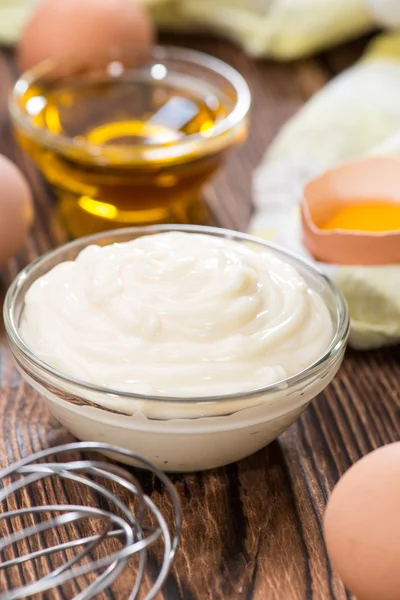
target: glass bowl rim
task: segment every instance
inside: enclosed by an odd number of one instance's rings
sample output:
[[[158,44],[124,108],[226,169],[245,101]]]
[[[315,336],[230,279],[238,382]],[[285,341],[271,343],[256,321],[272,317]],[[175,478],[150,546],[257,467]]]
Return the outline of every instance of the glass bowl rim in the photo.
[[[233,86],[237,94],[237,99],[232,111],[214,126],[211,134],[206,137],[198,133],[191,134],[171,144],[164,143],[147,145],[140,145],[129,147],[116,144],[106,144],[107,152],[118,152],[123,156],[135,158],[143,157],[144,152],[146,160],[160,160],[159,152],[163,152],[162,159],[169,158],[175,158],[189,154],[194,144],[201,144],[204,149],[222,135],[233,130],[245,120],[251,107],[251,92],[245,79],[236,69],[220,59],[200,51],[173,46],[152,45],[154,46],[113,46],[101,54],[94,55],[96,59],[109,56],[110,62],[118,60],[118,53],[125,52],[139,53],[143,52],[148,53],[152,59],[162,61],[171,58],[187,64],[192,64],[211,71],[220,75]],[[9,112],[15,123],[19,126],[33,139],[38,140],[49,148],[57,148],[60,152],[73,151],[80,151],[95,160],[98,155],[98,146],[82,140],[76,140],[72,137],[48,133],[47,129],[40,128],[32,124],[25,111],[20,108],[18,100],[37,79],[61,65],[73,59],[76,54],[71,54],[57,59],[46,59],[31,69],[21,74],[13,87],[9,96]]]
[[[3,307],[3,315],[6,332],[12,344],[37,368],[67,385],[73,385],[88,391],[110,396],[142,401],[175,403],[208,404],[241,400],[281,391],[305,382],[315,375],[326,365],[334,362],[343,352],[346,345],[350,327],[349,311],[345,298],[329,278],[313,263],[280,246],[255,236],[223,228],[191,225],[171,225],[165,224],[115,229],[79,238],[46,252],[24,268],[16,277],[8,288]],[[105,237],[134,234],[145,235],[167,231],[179,231],[191,233],[202,233],[257,244],[271,250],[283,259],[307,269],[323,281],[328,288],[335,302],[336,316],[335,330],[330,344],[320,357],[303,370],[278,382],[250,390],[231,394],[195,397],[163,396],[139,394],[98,386],[72,377],[52,367],[37,357],[33,351],[26,345],[19,332],[19,327],[15,320],[14,309],[21,287],[29,274],[40,266],[45,265],[47,261],[66,251],[73,250],[81,246],[81,250],[87,246]]]

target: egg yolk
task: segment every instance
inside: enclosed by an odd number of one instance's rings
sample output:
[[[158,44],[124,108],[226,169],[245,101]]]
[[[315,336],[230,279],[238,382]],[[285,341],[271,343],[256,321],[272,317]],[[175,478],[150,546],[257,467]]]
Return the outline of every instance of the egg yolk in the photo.
[[[372,232],[378,232],[391,231],[400,229],[400,203],[391,201],[387,202],[363,202],[350,204],[342,208],[331,218],[321,225],[321,229],[326,230],[339,229]]]

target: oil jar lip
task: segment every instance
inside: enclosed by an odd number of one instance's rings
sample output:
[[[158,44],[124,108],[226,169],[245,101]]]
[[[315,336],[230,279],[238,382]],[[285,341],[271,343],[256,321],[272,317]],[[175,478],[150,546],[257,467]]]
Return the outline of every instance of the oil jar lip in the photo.
[[[349,314],[345,299],[329,278],[313,264],[278,246],[247,234],[213,227],[178,225],[156,225],[152,226],[127,228],[108,231],[81,238],[48,252],[29,265],[18,275],[9,288],[5,299],[3,311],[5,327],[13,354],[19,356],[19,362],[27,363],[40,373],[39,377],[45,382],[47,377],[57,381],[60,388],[65,389],[72,385],[79,389],[90,392],[128,399],[154,402],[204,404],[228,402],[259,397],[276,393],[308,382],[314,378],[320,376],[324,369],[333,364],[341,357],[345,349],[349,332]],[[105,240],[110,243],[117,242],[119,238],[130,235],[146,235],[166,231],[181,231],[191,233],[202,233],[250,243],[269,249],[280,258],[308,272],[329,290],[334,306],[334,331],[330,344],[318,359],[300,372],[279,382],[244,392],[216,396],[198,397],[150,396],[106,388],[73,378],[57,370],[41,360],[27,346],[20,334],[19,318],[16,312],[16,304],[24,295],[23,288],[27,278],[46,264],[51,263],[58,254],[79,251],[89,245]]]
[[[160,162],[185,160],[186,156],[195,152],[196,156],[211,154],[230,145],[234,137],[238,135],[238,129],[245,128],[251,104],[251,94],[245,79],[231,66],[219,59],[201,52],[172,46],[139,47],[120,47],[110,48],[108,52],[94,58],[94,60],[108,60],[103,65],[120,60],[128,53],[132,56],[143,54],[152,61],[158,62],[176,60],[188,65],[192,64],[203,69],[206,77],[207,71],[219,75],[234,88],[237,97],[235,105],[229,114],[214,125],[212,129],[206,137],[200,133],[191,134],[175,142],[129,147],[116,144],[107,144],[99,154],[99,147],[84,140],[50,133],[45,129],[35,126],[21,106],[19,100],[31,85],[40,78],[50,74],[58,68],[62,68],[82,59],[74,54],[60,59],[48,59],[21,75],[15,84],[9,99],[9,111],[14,122],[30,138],[50,148],[58,150],[61,154],[84,161],[89,159],[92,164],[106,165],[113,163],[112,157],[118,154],[118,165],[136,162]]]

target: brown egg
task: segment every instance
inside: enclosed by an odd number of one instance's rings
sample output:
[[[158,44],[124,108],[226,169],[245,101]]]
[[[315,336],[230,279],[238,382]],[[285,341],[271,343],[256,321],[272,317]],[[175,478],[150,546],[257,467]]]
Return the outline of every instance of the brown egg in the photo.
[[[56,58],[68,55],[75,54],[82,58],[100,53],[112,46],[141,45],[148,45],[152,43],[154,35],[152,23],[144,6],[131,0],[42,0],[35,9],[23,32],[18,49],[19,65],[22,71],[26,71],[47,58]]]
[[[339,226],[331,229],[325,229],[323,225],[342,209],[361,204],[365,207],[371,206],[378,210],[376,225],[383,221],[389,205],[400,208],[400,157],[374,156],[352,162],[344,163],[314,178],[305,186],[301,211],[302,237],[304,245],[317,260],[324,262],[345,265],[369,265],[398,264],[400,260],[400,228],[390,228],[389,230],[369,231],[358,229],[344,229]]]
[[[13,255],[20,250],[26,239],[33,220],[33,206],[30,188],[25,178],[18,168],[8,159],[0,155],[0,261],[0,267],[4,266]]]
[[[400,596],[400,443],[394,443],[381,448],[366,456],[347,471],[334,489],[326,508],[324,533],[328,551],[335,569],[347,587],[354,593],[358,600],[399,600]]]

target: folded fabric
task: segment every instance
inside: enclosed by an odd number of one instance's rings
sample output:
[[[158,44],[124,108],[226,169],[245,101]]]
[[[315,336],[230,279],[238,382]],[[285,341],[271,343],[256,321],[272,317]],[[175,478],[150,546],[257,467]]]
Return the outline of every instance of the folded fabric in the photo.
[[[18,40],[21,30],[33,8],[37,4],[38,0],[0,0],[0,43],[5,44],[11,44]]]
[[[179,14],[187,20],[232,39],[240,44],[246,52],[254,56],[266,56],[281,60],[294,59],[331,46],[345,40],[353,38],[372,29],[375,24],[375,19],[363,0],[233,0],[182,0],[179,4]],[[164,24],[160,18],[160,25]]]
[[[367,3],[373,0],[142,0],[150,8],[159,27],[165,29],[202,30],[206,29],[220,34],[237,42],[249,53],[255,56],[267,56],[282,60],[300,57],[355,37],[370,30],[375,26],[376,18]],[[38,0],[0,0],[0,42],[12,43],[18,40],[24,23]]]
[[[374,16],[377,22],[381,25],[390,29],[400,29],[400,3],[396,0],[364,0],[368,9]]]
[[[386,34],[376,38],[358,63],[334,79],[310,100],[279,133],[254,175],[254,198],[255,212],[250,227],[252,232],[273,240],[305,256],[307,252],[301,243],[299,208],[304,185],[307,180],[340,162],[368,154],[400,154],[400,34]],[[322,264],[322,268],[334,279],[348,300],[352,323],[350,342],[356,348],[369,348],[400,342],[400,266],[368,267],[346,267]]]

